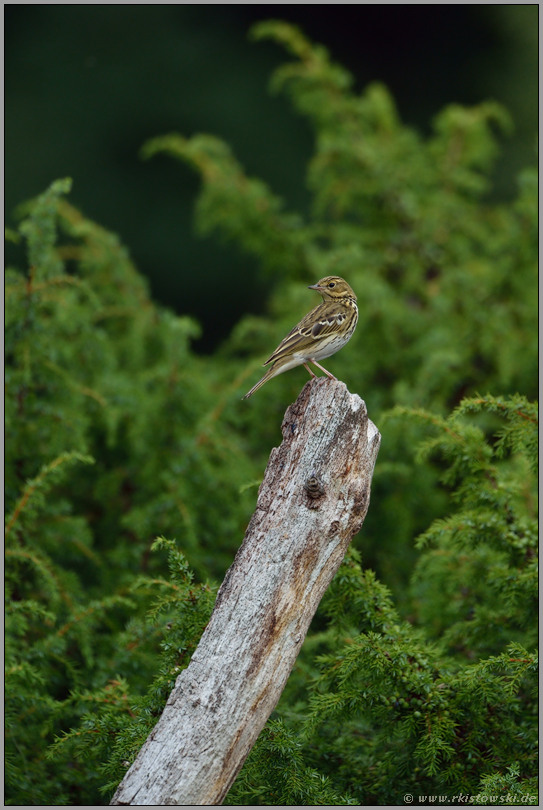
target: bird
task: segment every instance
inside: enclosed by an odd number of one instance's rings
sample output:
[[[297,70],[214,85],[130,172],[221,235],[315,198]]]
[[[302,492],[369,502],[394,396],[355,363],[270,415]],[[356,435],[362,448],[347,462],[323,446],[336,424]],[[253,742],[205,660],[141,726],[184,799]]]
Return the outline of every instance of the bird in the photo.
[[[286,371],[303,364],[313,379],[317,377],[307,363],[312,364],[323,371],[331,380],[338,379],[316,361],[327,358],[343,348],[352,336],[358,321],[357,297],[348,283],[338,276],[328,276],[307,288],[316,291],[322,296],[323,301],[303,318],[282,341],[277,348],[263,365],[271,365],[264,375],[242,399],[248,399],[270,379]]]

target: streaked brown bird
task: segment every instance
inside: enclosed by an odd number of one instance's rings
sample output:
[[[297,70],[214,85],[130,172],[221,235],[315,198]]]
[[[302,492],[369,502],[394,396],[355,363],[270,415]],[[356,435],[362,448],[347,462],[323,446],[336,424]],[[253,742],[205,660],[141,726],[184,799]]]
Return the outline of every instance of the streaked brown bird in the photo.
[[[357,325],[358,317],[357,298],[349,284],[343,279],[337,276],[328,276],[308,288],[319,292],[323,299],[322,303],[306,315],[300,322],[286,337],[263,365],[272,364],[261,379],[242,399],[249,398],[270,379],[290,369],[303,364],[312,377],[317,377],[307,363],[311,363],[323,371],[330,379],[337,379],[316,361],[329,357],[341,349],[349,341]]]

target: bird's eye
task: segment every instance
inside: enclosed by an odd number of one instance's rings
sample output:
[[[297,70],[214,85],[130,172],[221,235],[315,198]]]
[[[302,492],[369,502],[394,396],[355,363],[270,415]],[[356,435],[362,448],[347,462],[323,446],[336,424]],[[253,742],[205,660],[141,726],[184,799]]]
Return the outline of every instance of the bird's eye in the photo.
[[[333,288],[335,286],[335,282],[330,282],[328,285],[329,288]]]

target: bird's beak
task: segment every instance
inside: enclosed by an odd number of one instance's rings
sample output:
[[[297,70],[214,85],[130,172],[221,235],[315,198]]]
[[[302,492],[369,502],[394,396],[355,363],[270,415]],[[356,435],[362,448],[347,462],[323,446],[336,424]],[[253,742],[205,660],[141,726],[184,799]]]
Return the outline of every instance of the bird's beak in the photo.
[[[320,288],[318,284],[314,285],[309,285],[308,288],[313,290],[320,291],[321,288]]]

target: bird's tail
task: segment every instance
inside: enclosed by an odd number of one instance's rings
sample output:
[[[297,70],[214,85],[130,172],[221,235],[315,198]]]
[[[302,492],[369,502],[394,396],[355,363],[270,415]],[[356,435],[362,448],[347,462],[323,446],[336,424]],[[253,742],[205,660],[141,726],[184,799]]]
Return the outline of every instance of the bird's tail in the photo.
[[[298,366],[304,362],[303,358],[286,355],[288,356],[278,358],[269,368],[261,379],[242,399],[246,399],[251,396],[271,378],[283,373],[286,371]]]
[[[277,374],[277,369],[274,370],[274,366],[271,366],[266,372],[262,378],[251,388],[249,392],[242,397],[242,400],[246,399],[250,397],[258,390],[270,379]]]

